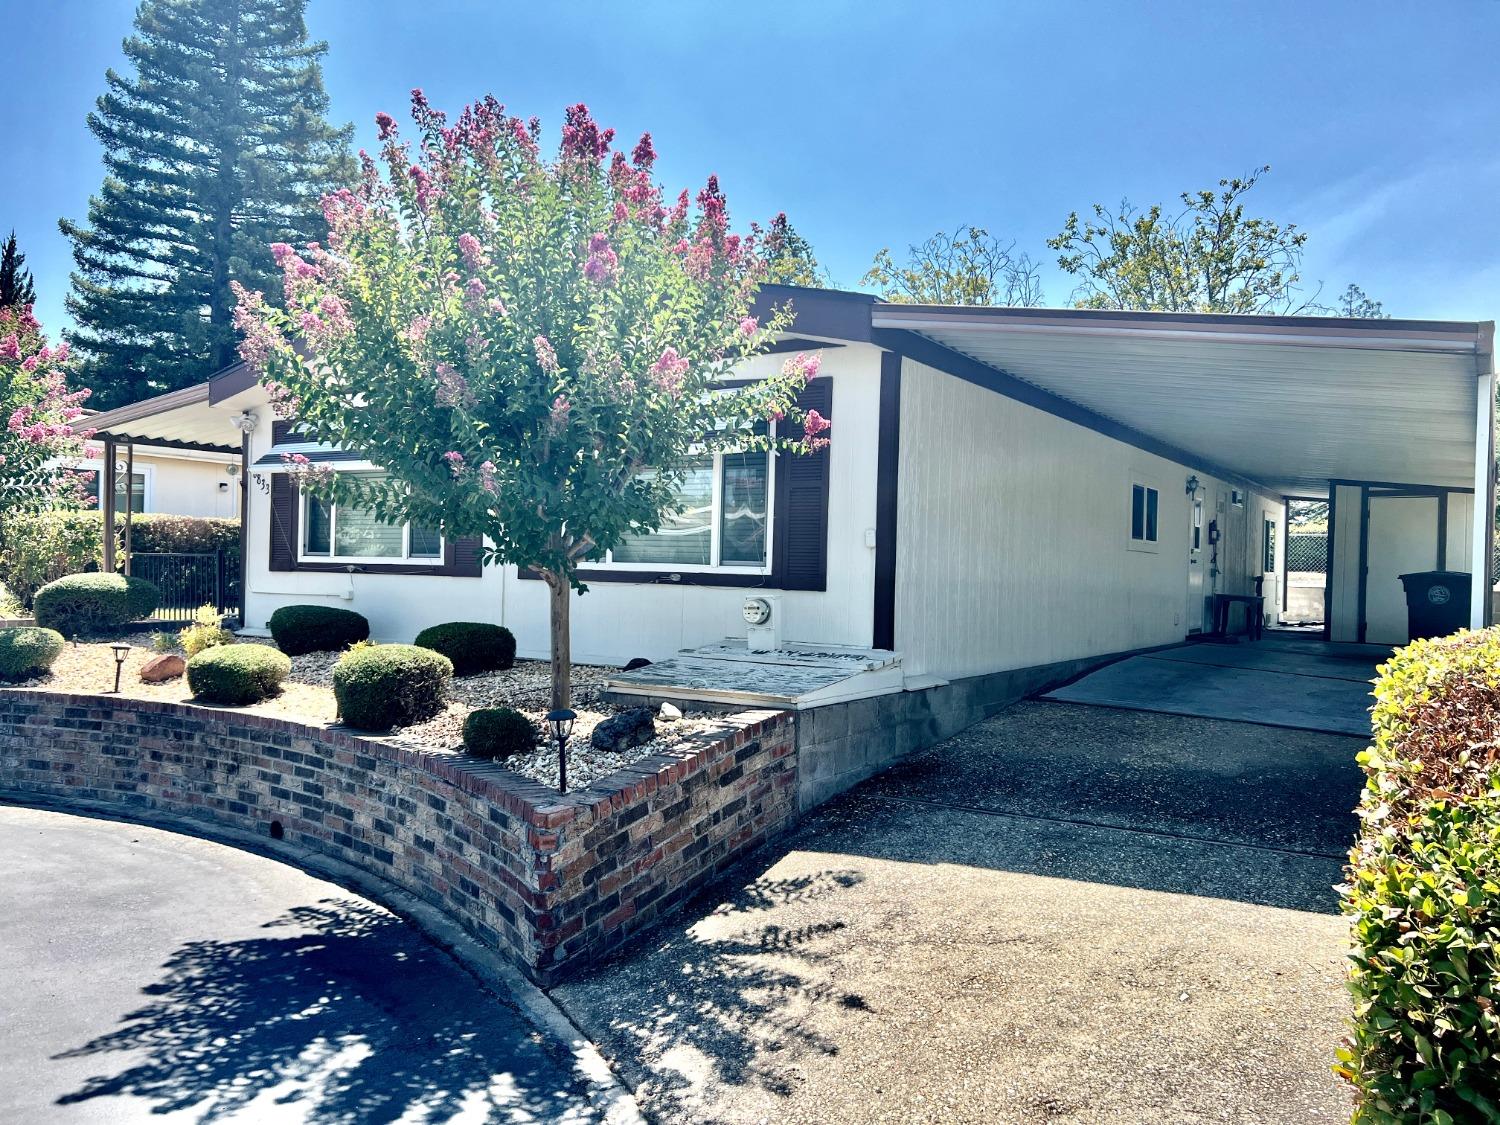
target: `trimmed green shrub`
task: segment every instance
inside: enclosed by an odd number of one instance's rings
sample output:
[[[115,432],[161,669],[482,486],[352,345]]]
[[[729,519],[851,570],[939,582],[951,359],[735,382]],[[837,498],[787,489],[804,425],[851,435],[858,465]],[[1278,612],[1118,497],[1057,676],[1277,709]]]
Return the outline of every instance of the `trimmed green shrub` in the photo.
[[[1500,955],[1500,755],[1500,630],[1419,641],[1398,651],[1379,670],[1373,711],[1374,745],[1358,757],[1368,776],[1360,811],[1362,825],[1343,889],[1343,907],[1352,924],[1349,987],[1355,1003],[1351,1034],[1337,1053],[1336,1071],[1359,1092],[1354,1122],[1405,1123],[1497,1121],[1500,1114]]]
[[[443,707],[447,686],[453,674],[453,665],[447,658],[426,648],[396,644],[367,647],[346,653],[333,668],[333,688],[343,722],[358,729],[383,730],[395,726],[406,726],[432,717]]]
[[[268,627],[277,645],[284,653],[293,656],[322,651],[341,651],[354,642],[369,639],[369,624],[365,617],[347,609],[318,605],[294,605],[280,608],[273,612],[268,622]]]
[[[509,707],[476,709],[466,717],[462,731],[463,743],[468,753],[480,758],[503,759],[534,750],[541,736],[535,723],[525,715]]]
[[[186,661],[187,682],[195,697],[202,701],[236,706],[252,704],[279,694],[283,682],[291,671],[291,660],[284,654],[262,644],[236,644],[207,648]]]
[[[149,617],[160,601],[160,591],[155,585],[142,579],[98,573],[67,575],[39,589],[33,600],[33,612],[38,626],[57,630],[67,637],[90,635]]]
[[[38,676],[48,670],[66,645],[65,638],[58,632],[45,628],[23,627],[0,630],[0,680],[19,681]]]
[[[414,643],[418,646],[434,650],[449,658],[454,667],[455,674],[460,676],[489,671],[510,669],[514,665],[516,646],[515,636],[506,627],[480,622],[449,622],[427,628],[417,635]]]

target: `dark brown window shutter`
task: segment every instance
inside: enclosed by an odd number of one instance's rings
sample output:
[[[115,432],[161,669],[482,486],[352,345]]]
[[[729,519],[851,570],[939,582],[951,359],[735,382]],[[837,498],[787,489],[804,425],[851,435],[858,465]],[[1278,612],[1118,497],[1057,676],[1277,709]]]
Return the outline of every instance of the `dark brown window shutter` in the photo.
[[[810,454],[777,453],[772,586],[788,590],[825,590],[827,586],[827,533],[830,478],[830,448]],[[798,407],[803,411],[814,410],[832,420],[832,378],[813,379],[798,397]],[[800,425],[784,424],[781,433],[792,440],[800,440],[804,434]]]
[[[282,444],[290,440],[295,421],[288,419],[273,420],[271,433],[273,445]]]
[[[444,561],[440,573],[446,576],[463,577],[482,577],[481,553],[482,547],[482,538],[478,536],[458,537],[446,543]]]
[[[269,570],[274,571],[290,571],[296,569],[296,559],[298,532],[298,490],[286,472],[269,473],[271,481],[270,523],[269,530]]]

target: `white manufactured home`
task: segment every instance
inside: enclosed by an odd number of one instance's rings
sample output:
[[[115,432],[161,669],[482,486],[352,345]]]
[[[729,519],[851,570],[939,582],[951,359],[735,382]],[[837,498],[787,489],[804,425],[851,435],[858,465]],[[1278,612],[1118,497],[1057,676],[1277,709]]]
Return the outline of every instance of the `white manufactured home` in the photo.
[[[762,299],[795,308],[794,334],[778,351],[821,351],[823,365],[806,398],[833,421],[830,448],[808,457],[743,455],[704,460],[685,483],[682,513],[659,532],[622,543],[606,562],[589,567],[573,610],[575,659],[612,664],[665,657],[746,636],[746,597],[770,603],[772,648],[841,654],[879,672],[880,691],[912,690],[1046,668],[1068,668],[1189,638],[1284,620],[1288,497],[1329,500],[1323,630],[1327,640],[1394,644],[1408,639],[1403,574],[1437,569],[1472,575],[1462,623],[1481,627],[1490,615],[1495,396],[1492,323],[917,306],[836,291],[770,288]],[[255,630],[281,605],[313,602],[350,607],[369,618],[376,639],[410,640],[419,629],[444,620],[490,620],[510,627],[524,656],[545,656],[548,635],[545,585],[513,566],[479,566],[477,543],[445,538],[440,528],[382,527],[366,513],[303,500],[285,473],[282,454],[297,451],[346,471],[373,471],[355,452],[302,446],[245,367],[232,368],[201,386],[98,416],[95,423],[108,441],[240,450],[245,517],[244,625]],[[737,378],[764,376],[786,357],[775,353],[747,363]]]

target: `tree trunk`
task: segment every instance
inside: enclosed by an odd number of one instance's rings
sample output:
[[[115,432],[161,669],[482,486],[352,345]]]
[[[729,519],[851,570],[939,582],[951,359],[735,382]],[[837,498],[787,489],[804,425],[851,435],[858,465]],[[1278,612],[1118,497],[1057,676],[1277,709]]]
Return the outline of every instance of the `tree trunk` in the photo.
[[[551,710],[571,708],[571,660],[569,615],[570,611],[571,587],[566,576],[545,572],[544,577],[550,592]]]

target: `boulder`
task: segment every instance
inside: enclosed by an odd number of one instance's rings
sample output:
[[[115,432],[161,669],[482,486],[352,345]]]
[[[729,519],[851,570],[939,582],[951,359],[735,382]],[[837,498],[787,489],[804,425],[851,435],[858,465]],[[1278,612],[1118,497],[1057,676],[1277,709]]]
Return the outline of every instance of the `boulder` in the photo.
[[[655,724],[652,709],[644,707],[628,710],[603,721],[594,728],[591,735],[591,743],[594,748],[603,751],[618,753],[651,740],[655,734]]]
[[[680,708],[668,701],[664,701],[660,706],[658,714],[661,719],[669,722],[678,720],[683,717],[683,713]]]
[[[650,666],[653,662],[645,658],[639,657],[630,659],[623,667],[622,672],[629,672],[641,668]]]
[[[142,666],[139,675],[142,682],[156,683],[183,676],[187,665],[181,656],[171,653],[162,653],[149,658]]]

